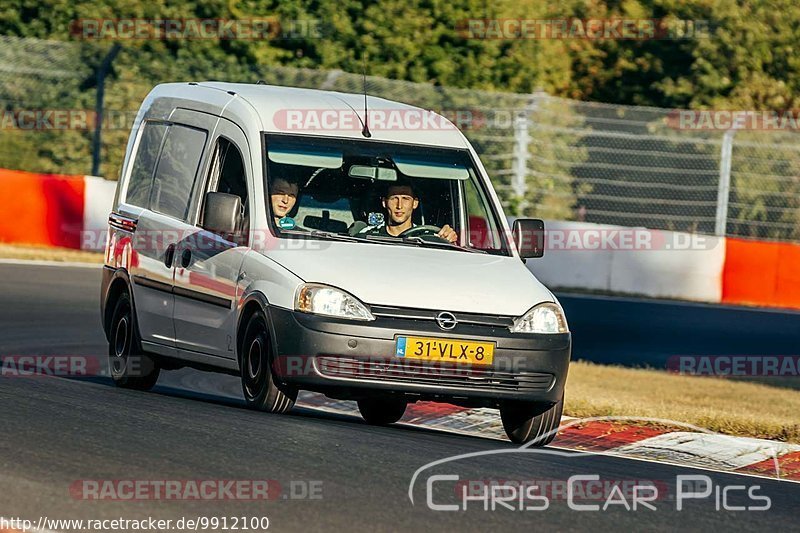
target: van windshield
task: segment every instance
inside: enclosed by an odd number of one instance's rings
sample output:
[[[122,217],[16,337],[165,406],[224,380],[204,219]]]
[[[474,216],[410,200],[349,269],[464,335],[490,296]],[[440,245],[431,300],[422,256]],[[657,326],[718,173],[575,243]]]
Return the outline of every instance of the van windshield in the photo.
[[[468,151],[462,150],[336,138],[266,134],[267,209],[277,235],[382,243],[390,245],[422,246],[510,256],[498,214],[474,168]]]

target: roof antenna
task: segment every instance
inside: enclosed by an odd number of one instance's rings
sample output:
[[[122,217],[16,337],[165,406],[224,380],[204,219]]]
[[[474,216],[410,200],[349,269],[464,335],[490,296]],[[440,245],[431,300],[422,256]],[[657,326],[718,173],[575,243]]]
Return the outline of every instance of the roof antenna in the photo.
[[[367,96],[366,73],[367,62],[366,57],[366,53],[363,56],[363,72],[362,70],[363,78],[364,106],[364,123],[362,131],[362,135],[367,138],[370,138],[372,135],[368,127],[368,113]]]

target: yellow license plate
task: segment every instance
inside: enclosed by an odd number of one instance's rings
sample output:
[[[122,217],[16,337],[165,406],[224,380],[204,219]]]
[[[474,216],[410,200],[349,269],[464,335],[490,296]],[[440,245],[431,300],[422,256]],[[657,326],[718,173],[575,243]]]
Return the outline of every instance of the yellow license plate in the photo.
[[[402,336],[397,338],[396,347],[396,356],[408,359],[418,359],[431,361],[486,365],[491,364],[493,360],[494,344],[487,342],[481,342],[421,337],[408,337]]]

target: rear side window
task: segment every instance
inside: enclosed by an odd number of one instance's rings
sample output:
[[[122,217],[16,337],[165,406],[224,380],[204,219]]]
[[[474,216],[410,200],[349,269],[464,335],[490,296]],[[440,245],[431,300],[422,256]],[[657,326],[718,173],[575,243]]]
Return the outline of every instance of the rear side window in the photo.
[[[194,184],[207,136],[205,131],[174,124],[169,127],[163,149],[157,165],[150,198],[150,208],[157,212],[183,220],[186,218]]]
[[[167,124],[147,122],[142,127],[142,133],[140,138],[129,181],[125,201],[129,204],[141,207],[148,207],[153,175],[164,135],[167,129]]]

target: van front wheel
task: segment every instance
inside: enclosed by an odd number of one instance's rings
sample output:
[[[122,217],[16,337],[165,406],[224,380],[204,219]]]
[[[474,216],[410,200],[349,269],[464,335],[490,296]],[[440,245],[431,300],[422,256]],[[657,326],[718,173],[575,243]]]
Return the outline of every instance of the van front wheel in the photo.
[[[501,405],[500,412],[504,429],[508,437],[512,442],[521,444],[530,442],[532,447],[540,447],[551,443],[556,436],[558,428],[560,424],[563,406],[563,398],[553,405],[525,402],[511,402]]]
[[[264,317],[261,312],[256,312],[247,323],[242,346],[241,369],[242,387],[247,406],[252,409],[274,413],[285,413],[293,407],[297,396],[297,390],[279,386],[275,379],[272,367],[271,345]]]

